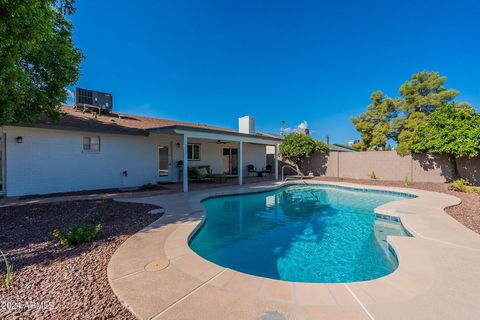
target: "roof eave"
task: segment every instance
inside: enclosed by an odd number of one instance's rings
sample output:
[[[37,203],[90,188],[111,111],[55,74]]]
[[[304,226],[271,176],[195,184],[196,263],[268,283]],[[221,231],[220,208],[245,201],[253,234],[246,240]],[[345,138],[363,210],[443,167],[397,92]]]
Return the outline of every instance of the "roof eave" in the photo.
[[[258,139],[265,140],[282,142],[284,140],[279,138],[271,137],[254,135],[242,133],[234,131],[221,130],[208,128],[201,128],[179,125],[175,125],[171,126],[161,127],[147,129],[148,132],[157,133],[167,132],[186,131],[202,132],[207,133],[214,134],[229,135],[239,137],[245,137]]]

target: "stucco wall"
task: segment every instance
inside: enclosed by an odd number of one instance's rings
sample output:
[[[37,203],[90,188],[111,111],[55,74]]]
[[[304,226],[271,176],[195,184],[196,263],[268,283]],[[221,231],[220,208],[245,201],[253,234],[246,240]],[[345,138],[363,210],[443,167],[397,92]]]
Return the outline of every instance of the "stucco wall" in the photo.
[[[327,176],[364,179],[368,179],[370,173],[374,172],[379,180],[403,181],[407,176],[409,181],[426,182],[444,182],[451,181],[453,177],[453,169],[449,157],[444,155],[430,155],[422,154],[410,155],[402,157],[397,155],[396,151],[388,151],[380,152],[372,151],[370,152],[331,152],[329,156],[318,154],[315,155],[305,161],[305,172],[312,172],[316,175],[323,175]],[[458,168],[460,176],[466,178],[471,182],[475,184],[480,184],[480,158],[469,159],[465,158],[457,159]]]
[[[60,131],[12,127],[6,129],[6,188],[8,196],[28,194],[38,194],[91,189],[138,186],[149,182],[153,183],[157,181],[158,169],[158,154],[157,150],[158,138],[129,136],[108,134],[101,134],[101,149],[99,153],[83,151],[83,136],[96,134],[85,134],[80,132]],[[19,144],[15,141],[17,136],[23,136],[23,143]],[[122,175],[126,169],[128,176]]]
[[[62,192],[109,188],[120,188],[140,186],[146,183],[155,183],[161,180],[166,181],[177,181],[179,176],[178,161],[182,159],[182,137],[177,135],[153,134],[147,137],[109,134],[88,133],[31,128],[5,127],[6,139],[6,192],[8,196]],[[195,139],[189,139],[189,143],[200,143],[201,161],[189,161],[189,166],[206,165],[211,165],[214,173],[223,173],[223,148],[238,148],[238,143],[218,144],[213,140]],[[248,143],[244,143],[244,175],[247,175],[246,168],[247,164],[252,164],[259,168],[264,168],[266,164],[265,146]],[[162,179],[158,175],[158,145],[169,145],[170,151],[171,175]],[[83,136],[92,136],[98,134],[101,138],[101,150],[97,153],[83,151]],[[18,136],[23,136],[23,143],[19,144],[15,141]],[[127,177],[122,173],[127,170]]]

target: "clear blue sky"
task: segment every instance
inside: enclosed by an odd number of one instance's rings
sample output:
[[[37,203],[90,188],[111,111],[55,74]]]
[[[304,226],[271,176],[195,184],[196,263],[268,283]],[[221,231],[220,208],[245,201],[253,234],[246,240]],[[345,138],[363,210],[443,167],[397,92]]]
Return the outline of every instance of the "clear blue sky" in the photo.
[[[153,1],[79,1],[73,18],[75,43],[85,54],[79,86],[114,93],[115,111],[179,120],[205,123],[236,128],[238,116],[251,115],[257,118],[257,130],[278,132],[281,120],[287,120],[287,127],[294,127],[306,119],[315,137],[322,139],[328,134],[333,142],[343,143],[358,136],[349,119],[366,109],[371,91],[379,89],[392,96],[396,96],[399,86],[418,70],[436,70],[448,77],[447,85],[462,92],[458,99],[480,107],[480,5],[476,0],[396,1],[265,1],[255,0],[223,1],[197,0]]]

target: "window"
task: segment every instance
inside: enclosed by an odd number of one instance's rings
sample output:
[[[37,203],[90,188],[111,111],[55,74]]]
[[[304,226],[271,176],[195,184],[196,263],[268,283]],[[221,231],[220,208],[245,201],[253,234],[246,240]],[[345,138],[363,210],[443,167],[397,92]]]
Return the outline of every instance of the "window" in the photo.
[[[200,144],[188,144],[187,149],[187,156],[188,160],[199,161],[200,159]]]
[[[100,150],[100,136],[90,136],[86,137],[83,137],[83,149],[84,151],[95,152],[99,152]]]

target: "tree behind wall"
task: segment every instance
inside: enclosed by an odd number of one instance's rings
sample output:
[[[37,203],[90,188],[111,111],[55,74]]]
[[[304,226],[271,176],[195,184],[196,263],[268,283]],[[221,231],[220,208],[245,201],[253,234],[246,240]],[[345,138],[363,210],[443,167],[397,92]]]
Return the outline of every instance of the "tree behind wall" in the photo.
[[[363,151],[372,150],[385,150],[387,147],[387,143],[392,134],[392,120],[395,116],[396,118],[398,101],[388,97],[385,97],[381,91],[377,91],[372,93],[370,98],[373,102],[367,107],[367,111],[352,119],[355,129],[361,133],[361,141],[352,145],[356,148]]]
[[[41,114],[45,114],[53,120],[58,120],[60,116],[60,106],[67,98],[66,86],[74,84],[79,76],[79,65],[82,59],[81,51],[73,46],[72,35],[72,23],[65,18],[74,12],[74,0],[0,0],[0,125],[8,123],[27,123],[36,121]]]
[[[423,122],[419,124],[415,134],[409,143],[409,148],[412,152],[421,153],[429,153],[446,154],[450,156],[454,173],[454,179],[459,177],[456,159],[460,157],[467,157],[472,158],[480,155],[480,113],[476,112],[474,108],[467,104],[450,104],[440,107],[429,115]]]
[[[385,150],[388,140],[391,139],[397,142],[397,152],[401,155],[405,155],[410,153],[410,140],[415,136],[417,127],[425,120],[427,116],[439,108],[449,103],[457,96],[458,92],[452,89],[447,89],[445,85],[447,78],[444,76],[440,76],[438,72],[422,71],[411,76],[410,80],[404,83],[399,89],[400,97],[394,99],[384,96],[381,91],[374,92],[371,96],[372,103],[367,107],[367,111],[352,119],[354,126],[361,135],[361,141],[354,146],[361,150]]]
[[[309,157],[315,153],[315,152],[319,152],[329,154],[329,148],[324,142],[316,140],[305,134],[299,133],[291,133],[285,137],[284,142],[280,146],[279,152],[282,157],[293,163],[296,168],[298,172],[302,173],[302,168],[303,160]]]
[[[451,89],[446,89],[445,84],[448,79],[437,72],[426,71],[422,71],[412,75],[410,80],[404,83],[399,89],[401,102],[400,106],[401,116],[393,120],[393,134],[398,142],[397,151],[400,155],[405,155],[411,153],[410,145],[410,141],[416,134],[417,127],[425,120],[427,116],[441,107],[449,103],[458,95],[458,91]]]

